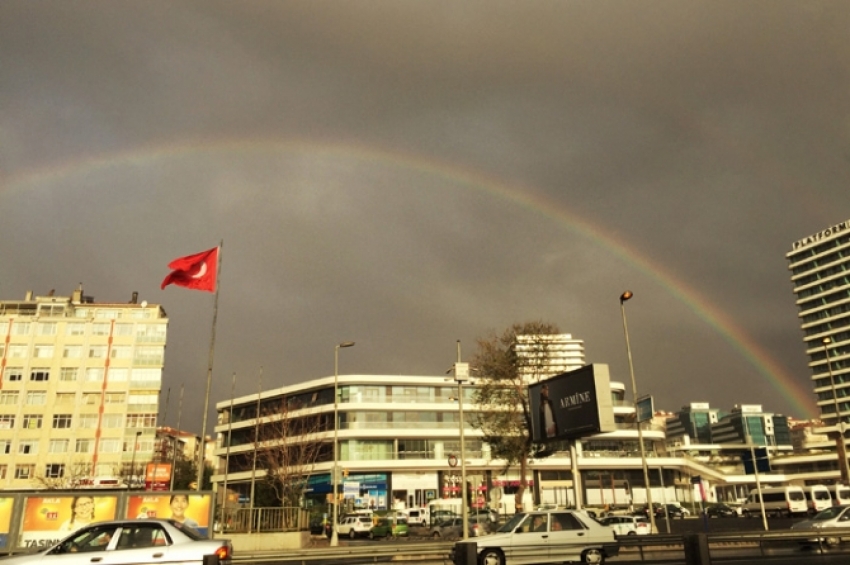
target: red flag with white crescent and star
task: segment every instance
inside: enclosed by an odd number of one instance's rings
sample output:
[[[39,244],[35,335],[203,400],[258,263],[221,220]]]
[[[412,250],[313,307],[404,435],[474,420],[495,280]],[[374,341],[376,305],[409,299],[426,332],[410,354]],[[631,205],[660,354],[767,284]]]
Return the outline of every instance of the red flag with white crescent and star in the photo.
[[[215,292],[216,284],[218,257],[218,247],[203,252],[173,260],[167,265],[173,271],[166,276],[161,285],[162,290],[169,284],[173,284],[191,289],[211,292]]]

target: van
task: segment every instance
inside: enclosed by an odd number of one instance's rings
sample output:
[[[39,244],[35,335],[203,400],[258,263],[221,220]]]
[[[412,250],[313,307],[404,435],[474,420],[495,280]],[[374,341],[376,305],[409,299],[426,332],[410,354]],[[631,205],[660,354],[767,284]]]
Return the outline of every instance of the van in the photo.
[[[832,506],[832,498],[829,489],[823,485],[812,485],[803,487],[809,514],[816,514]]]
[[[850,486],[839,484],[833,484],[828,487],[832,500],[834,506],[850,504]]]
[[[429,512],[427,508],[412,508],[402,511],[402,514],[406,517],[408,525],[415,526],[429,526]]]
[[[808,507],[805,494],[802,487],[796,486],[761,488],[765,513],[771,515],[789,517],[793,515],[804,515],[808,513]],[[742,513],[744,517],[757,516],[761,514],[761,502],[758,491],[754,490],[750,492],[742,507]]]

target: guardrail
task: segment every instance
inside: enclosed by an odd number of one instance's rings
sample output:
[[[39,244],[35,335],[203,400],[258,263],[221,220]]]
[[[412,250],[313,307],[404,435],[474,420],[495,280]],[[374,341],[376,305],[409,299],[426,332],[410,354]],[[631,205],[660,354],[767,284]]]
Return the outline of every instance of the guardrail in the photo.
[[[789,558],[801,563],[817,563],[850,562],[850,547],[837,549],[826,543],[830,537],[850,541],[850,528],[844,529],[833,528],[826,530],[787,530],[767,532],[658,534],[637,536],[624,536],[619,538],[620,554],[612,563],[619,565],[661,565],[665,564],[714,565],[725,563],[753,563],[788,562]],[[415,562],[419,564],[451,564],[450,557],[455,542],[404,542],[397,543],[371,542],[363,545],[266,552],[238,553],[234,556],[234,563],[298,563],[304,565],[318,562],[353,565],[388,562]],[[799,547],[808,547],[804,554],[799,553]]]

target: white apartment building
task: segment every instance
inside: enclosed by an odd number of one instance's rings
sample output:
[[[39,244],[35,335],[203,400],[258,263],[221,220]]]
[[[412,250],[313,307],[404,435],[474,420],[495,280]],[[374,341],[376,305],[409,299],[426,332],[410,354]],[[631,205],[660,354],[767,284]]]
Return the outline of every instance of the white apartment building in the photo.
[[[161,306],[137,301],[137,293],[126,303],[95,303],[80,287],[69,296],[34,296],[29,291],[23,300],[0,300],[0,478],[0,490],[98,486],[113,487],[144,480],[144,468],[153,455],[168,320]]]

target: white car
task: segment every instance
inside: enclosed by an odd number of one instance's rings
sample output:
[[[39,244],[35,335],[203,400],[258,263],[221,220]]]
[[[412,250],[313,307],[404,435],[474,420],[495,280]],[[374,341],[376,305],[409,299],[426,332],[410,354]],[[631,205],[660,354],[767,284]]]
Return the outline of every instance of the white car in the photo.
[[[184,527],[172,520],[140,519],[96,523],[78,530],[52,547],[39,552],[9,557],[2,560],[3,565],[46,564],[54,563],[68,565],[102,563],[113,565],[126,565],[144,563],[175,563],[200,565],[210,563],[221,565],[230,565],[232,561],[232,546],[229,540],[221,539],[210,540],[192,528]]]
[[[617,536],[632,535],[646,535],[651,533],[651,524],[647,522],[645,517],[641,516],[631,516],[609,515],[600,521],[602,525],[610,527]]]
[[[342,519],[338,526],[338,537],[348,537],[352,539],[359,537],[368,537],[373,526],[373,522],[371,517],[362,515],[352,515]]]
[[[602,525],[580,510],[556,510],[517,513],[493,534],[477,538],[473,541],[462,541],[455,544],[452,554],[453,562],[458,565],[467,561],[470,544],[474,544],[477,552],[477,563],[481,565],[519,565],[545,563],[562,563],[568,561],[579,561],[586,564],[601,565],[607,557],[616,556],[619,551],[619,545],[611,528]]]

